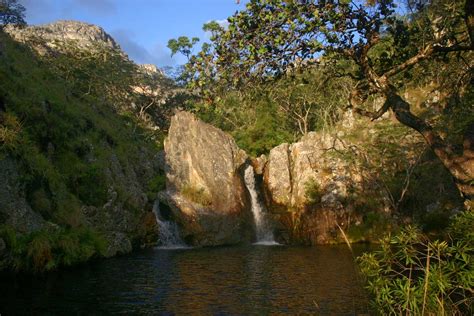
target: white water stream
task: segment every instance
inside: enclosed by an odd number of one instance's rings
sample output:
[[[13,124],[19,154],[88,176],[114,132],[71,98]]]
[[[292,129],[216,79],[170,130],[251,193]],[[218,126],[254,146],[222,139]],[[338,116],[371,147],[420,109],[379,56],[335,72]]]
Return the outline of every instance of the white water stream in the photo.
[[[270,225],[265,215],[262,205],[259,200],[257,192],[255,186],[255,178],[253,166],[249,165],[245,170],[244,180],[251,197],[251,210],[253,214],[255,223],[257,240],[255,244],[262,245],[279,245],[274,239],[273,233]]]
[[[159,234],[160,246],[157,248],[164,249],[183,249],[188,247],[181,238],[179,234],[179,230],[177,224],[171,221],[166,221],[161,218],[160,210],[158,201],[156,201],[153,207],[153,211],[155,215],[157,223],[159,227]]]

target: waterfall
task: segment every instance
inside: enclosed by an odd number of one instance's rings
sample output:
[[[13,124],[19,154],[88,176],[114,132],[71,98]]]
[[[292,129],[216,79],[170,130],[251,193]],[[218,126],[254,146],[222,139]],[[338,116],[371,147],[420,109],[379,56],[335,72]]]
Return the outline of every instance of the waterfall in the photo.
[[[256,244],[269,245],[275,245],[277,244],[274,239],[273,233],[263,210],[262,204],[259,201],[257,192],[255,186],[255,179],[254,170],[251,164],[245,170],[244,181],[245,179],[245,184],[249,192],[251,199],[251,210],[253,214],[256,228],[256,234],[257,240]]]
[[[176,223],[171,221],[162,220],[161,217],[158,199],[153,206],[153,211],[155,215],[157,223],[159,227],[159,236],[160,244],[159,248],[164,249],[180,249],[187,248],[187,246],[180,237],[178,227]]]

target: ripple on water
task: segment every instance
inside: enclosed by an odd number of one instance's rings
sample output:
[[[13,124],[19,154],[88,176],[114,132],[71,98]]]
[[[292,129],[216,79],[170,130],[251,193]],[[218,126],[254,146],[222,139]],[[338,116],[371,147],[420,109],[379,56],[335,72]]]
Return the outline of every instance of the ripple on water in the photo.
[[[112,313],[182,315],[219,314],[229,315],[286,314],[353,315],[368,313],[366,297],[356,270],[351,252],[344,247],[270,247],[251,246],[211,248],[157,249],[144,251],[130,255],[101,261],[77,268],[35,277],[3,277],[0,286],[0,314],[108,314]]]

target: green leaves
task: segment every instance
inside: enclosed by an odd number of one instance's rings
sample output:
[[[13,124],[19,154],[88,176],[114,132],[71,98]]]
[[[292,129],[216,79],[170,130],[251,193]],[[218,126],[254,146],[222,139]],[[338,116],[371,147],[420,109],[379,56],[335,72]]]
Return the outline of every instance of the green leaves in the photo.
[[[367,287],[372,296],[374,306],[380,314],[404,314],[408,312],[419,315],[423,310],[425,314],[442,315],[467,314],[473,313],[469,301],[472,296],[471,290],[474,286],[474,251],[466,238],[470,233],[474,224],[472,212],[466,211],[454,220],[451,226],[451,231],[463,231],[464,235],[451,236],[448,240],[430,240],[415,227],[408,227],[392,237],[381,240],[381,250],[369,254],[365,254],[358,258],[362,272],[367,279]],[[467,221],[471,227],[464,225]]]
[[[181,36],[177,38],[179,39],[170,39],[168,42],[167,46],[171,51],[172,52],[171,56],[172,56],[179,52],[185,56],[189,59],[192,51],[193,46],[198,42],[199,42],[199,38],[195,37],[191,38],[191,39],[185,36]]]

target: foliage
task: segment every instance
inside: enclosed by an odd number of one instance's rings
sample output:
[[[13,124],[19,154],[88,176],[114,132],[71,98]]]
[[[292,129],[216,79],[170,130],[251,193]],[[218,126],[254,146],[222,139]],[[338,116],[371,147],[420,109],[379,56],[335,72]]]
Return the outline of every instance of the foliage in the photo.
[[[192,57],[188,66],[189,71],[194,72],[192,86],[211,90],[216,81],[231,86],[243,83],[275,78],[293,69],[319,63],[321,55],[353,62],[353,67],[346,68],[345,72],[355,78],[364,78],[370,81],[370,70],[379,75],[387,72],[391,69],[417,54],[424,42],[436,42],[441,47],[450,36],[455,36],[458,44],[465,44],[469,39],[464,37],[466,30],[464,23],[463,2],[436,1],[429,5],[415,7],[412,15],[399,16],[395,15],[396,2],[388,0],[356,4],[349,1],[284,1],[254,0],[247,4],[246,9],[236,13],[228,19],[229,25],[227,29],[214,29],[211,45],[204,47],[200,53]]]
[[[357,3],[349,1],[323,1],[253,0],[248,3],[245,9],[228,18],[229,27],[225,28],[213,28],[211,44],[203,46],[202,51],[190,58],[186,68],[189,87],[211,102],[237,90],[241,91],[260,83],[278,83],[281,78],[296,71],[314,66],[318,69],[313,74],[324,72],[328,64],[338,64],[330,68],[329,78],[348,78],[347,103],[336,97],[336,113],[349,105],[355,112],[375,120],[391,109],[399,122],[421,134],[443,164],[460,183],[472,178],[472,174],[458,174],[455,155],[447,141],[432,127],[430,119],[410,111],[410,105],[400,94],[410,81],[425,82],[432,80],[437,72],[435,64],[440,61],[458,58],[465,61],[462,66],[452,68],[446,67],[446,72],[455,77],[460,71],[465,73],[457,86],[467,86],[472,73],[469,61],[472,56],[474,31],[472,7],[463,1],[433,1],[426,5],[417,5],[412,12],[397,10],[397,2],[389,0]],[[284,98],[279,100],[278,106],[286,105],[287,115],[296,117],[297,127],[302,134],[313,128],[312,117],[322,117],[310,112],[319,102],[308,101],[310,93],[298,94],[298,87],[292,87]],[[375,110],[369,108],[368,100],[379,95],[385,101]],[[457,185],[467,197],[472,190],[471,185]],[[278,96],[273,95],[269,99],[278,100]],[[318,91],[317,86],[313,85],[313,90]],[[466,128],[474,123],[470,120]]]
[[[325,73],[309,68],[283,76],[271,84],[256,83],[255,85],[236,90],[223,92],[215,97],[212,102],[203,101],[195,103],[189,102],[187,107],[198,114],[200,118],[232,134],[238,145],[252,155],[266,154],[272,148],[284,142],[292,142],[311,131],[324,130],[330,130],[341,117],[342,112],[340,105],[345,103],[349,91],[347,87],[351,85],[350,80],[339,79],[341,80],[332,79]],[[334,66],[328,64],[327,70]]]
[[[307,201],[309,204],[313,205],[317,204],[321,202],[322,194],[321,188],[314,178],[312,178],[306,182],[305,187],[305,197]]]
[[[380,250],[365,254],[358,259],[363,273],[367,279],[367,287],[372,295],[374,308],[382,315],[397,315],[407,313],[418,315],[465,315],[473,312],[474,264],[473,258],[474,252],[472,241],[472,233],[474,226],[474,219],[471,212],[467,211],[455,217],[450,227],[451,235],[445,240],[431,240],[418,229],[414,227],[407,227],[394,236],[387,236],[381,240]]]
[[[22,127],[20,122],[17,117],[13,114],[9,113],[0,113],[0,144],[6,148],[14,149],[19,145],[20,139],[19,135],[21,131]]]
[[[358,225],[351,225],[348,230],[347,234],[351,242],[375,242],[382,237],[389,231],[395,230],[393,226],[392,227],[393,221],[387,215],[383,214],[379,211],[367,211],[362,217],[362,222]]]
[[[148,135],[140,129],[126,116],[119,115],[116,105],[123,101],[122,94],[108,94],[103,85],[120,87],[116,81],[121,80],[122,76],[114,77],[122,69],[123,63],[119,65],[119,60],[109,56],[110,63],[87,59],[83,62],[72,55],[62,55],[56,60],[40,60],[27,49],[11,41],[4,34],[0,34],[4,51],[1,56],[0,75],[2,83],[0,90],[5,110],[0,112],[0,129],[3,133],[1,151],[20,162],[23,181],[26,187],[27,196],[42,214],[49,213],[48,218],[57,212],[61,213],[64,205],[76,205],[78,200],[87,205],[101,206],[107,201],[107,189],[111,180],[104,172],[115,155],[124,166],[134,161],[136,153],[145,150],[155,151],[155,144],[148,139]],[[92,75],[86,69],[99,72]],[[69,72],[73,72],[67,77],[63,78]]]
[[[189,59],[190,56],[192,52],[191,50],[194,45],[199,41],[199,38],[195,37],[191,39],[185,36],[181,36],[177,38],[179,39],[169,39],[167,47],[171,50],[172,54],[172,56],[179,52],[185,56]]]
[[[106,248],[106,242],[101,234],[88,228],[67,229],[61,228],[55,228],[45,229],[26,235],[19,234],[7,226],[0,227],[0,237],[4,239],[7,247],[13,269],[34,272],[40,272],[52,270],[62,266],[70,266],[76,264],[85,262],[93,258],[103,256]]]
[[[0,0],[0,27],[9,24],[21,25],[25,25],[26,23],[24,19],[25,17],[24,13],[25,9],[23,5],[16,0]]]
[[[195,203],[199,204],[203,206],[210,206],[212,202],[212,199],[210,195],[205,189],[201,187],[197,187],[189,184],[187,184],[182,187],[180,191],[182,195],[191,201]]]
[[[157,193],[164,190],[166,186],[166,176],[163,174],[158,174],[148,182],[148,190],[147,194],[150,200],[156,199],[156,197]]]
[[[3,49],[0,58],[0,154],[15,163],[29,205],[54,227],[27,236],[17,235],[10,241],[13,263],[18,270],[40,271],[81,262],[102,254],[104,242],[99,233],[85,229],[87,223],[82,208],[86,206],[95,206],[99,211],[110,198],[110,191],[117,192],[117,203],[123,203],[125,210],[134,211],[135,206],[128,202],[129,193],[120,173],[132,170],[139,159],[147,159],[159,150],[149,130],[144,130],[134,114],[130,102],[147,102],[145,98],[138,100],[131,89],[137,74],[134,65],[116,52],[92,49],[88,52],[75,51],[73,45],[53,58],[49,55],[39,57],[28,47],[12,41],[5,33],[0,32],[0,45]],[[143,174],[138,180],[145,189],[153,174]]]

